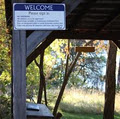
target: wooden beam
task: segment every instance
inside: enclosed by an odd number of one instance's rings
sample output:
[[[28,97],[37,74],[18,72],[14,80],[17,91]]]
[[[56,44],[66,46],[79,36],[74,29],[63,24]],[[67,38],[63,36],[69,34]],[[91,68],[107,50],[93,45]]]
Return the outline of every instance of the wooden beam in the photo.
[[[27,58],[27,66],[34,60],[36,59],[36,56],[37,58],[40,53],[41,55],[41,52],[45,50],[54,40],[55,39],[47,39],[43,41],[34,51],[34,52],[31,53]]]
[[[98,4],[98,1],[95,5],[96,8],[115,8],[119,7],[120,3],[120,2],[116,3],[118,2],[113,1],[110,3],[105,2],[107,3],[103,2],[105,1],[100,1]]]
[[[26,119],[26,50],[27,46],[26,41],[26,31],[21,31],[13,30],[12,48],[12,81],[13,85],[12,83],[13,100],[13,118],[16,119]],[[13,3],[24,2],[26,1],[24,0],[13,0]]]
[[[6,18],[6,22],[7,26],[11,26],[12,25],[11,20],[12,22],[12,6],[11,8],[12,3],[11,0],[4,0],[5,2],[5,10],[6,14],[5,12]]]
[[[119,36],[120,31],[114,31],[106,32],[102,32],[98,33],[94,31],[90,31],[87,29],[83,29],[83,32],[82,30],[80,31],[71,30],[61,31],[55,31],[51,33],[48,37],[48,39],[56,39],[54,38],[59,39],[79,39],[77,40],[82,39],[91,39],[92,41],[92,39],[96,40],[94,39],[99,40],[119,40],[120,38],[120,34]]]
[[[113,40],[114,44],[120,49],[120,40]]]
[[[27,39],[27,57],[33,52],[38,45],[44,41],[45,41],[45,38],[53,31],[35,31],[32,33],[31,34]]]
[[[120,7],[117,7],[115,11],[111,14],[110,14],[108,18],[96,31],[99,32],[106,27],[111,23],[112,23],[112,21],[116,19],[120,14],[119,15],[120,11]]]
[[[95,52],[95,47],[75,47],[75,51],[78,52]]]
[[[79,22],[84,14],[87,13],[92,6],[96,4],[94,3],[98,0],[93,0],[89,2],[86,4],[87,3],[83,3],[85,4],[83,8],[78,10],[77,12],[77,16],[76,14],[75,16],[72,20],[68,27],[70,29],[72,29],[76,27],[76,26]]]
[[[34,31],[27,39],[27,57],[33,52],[40,43],[44,41],[44,39],[53,31]],[[80,3],[85,2],[87,1],[85,0],[65,0],[62,2],[66,4],[66,16],[68,16]]]

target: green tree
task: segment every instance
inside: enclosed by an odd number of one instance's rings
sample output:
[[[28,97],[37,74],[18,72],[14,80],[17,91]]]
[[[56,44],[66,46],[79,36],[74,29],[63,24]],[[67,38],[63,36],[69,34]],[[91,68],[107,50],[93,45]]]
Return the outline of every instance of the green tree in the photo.
[[[103,81],[103,77],[104,77],[102,74],[103,67],[105,67],[106,63],[106,58],[104,56],[103,52],[107,52],[106,51],[107,44],[104,43],[104,41],[95,41],[89,45],[94,45],[96,47],[96,51],[93,53],[82,53],[82,54],[79,58],[74,69],[73,68],[72,72],[70,76],[70,79],[68,83],[69,86],[81,86],[87,84],[87,82],[92,82],[92,85],[97,85],[97,84],[101,79],[101,83]],[[52,66],[50,72],[51,72],[49,78],[50,80],[51,78],[51,84],[55,86],[60,86],[62,83],[64,78],[65,72],[65,65],[66,67],[65,57],[68,53],[67,44],[66,40],[65,42],[60,45],[56,45],[57,43],[55,42],[56,47],[60,47],[62,49],[58,50],[54,50],[54,52],[52,51],[54,53],[53,58],[57,58],[54,61],[53,65],[50,66]],[[82,40],[74,41],[76,40],[71,40],[70,44],[69,59],[68,65],[70,66],[70,63],[74,60],[76,52],[75,52],[74,48],[77,46],[83,46],[86,42],[86,40]],[[61,58],[59,54],[59,51],[62,55],[61,56],[65,56],[63,57]],[[61,42],[59,39],[57,42]]]
[[[53,83],[55,87],[54,80],[55,82],[58,76],[57,75],[59,75],[63,74],[59,72],[56,76],[56,72],[55,74],[56,70],[57,72],[59,71],[56,69],[54,69],[59,67],[56,65],[61,65],[59,59],[64,59],[61,61],[65,60],[65,54],[61,52],[62,48],[66,41],[62,40],[56,40],[45,50],[44,61],[44,66],[43,68],[45,77],[47,84],[47,88],[48,88],[52,87]],[[34,61],[27,67],[27,97],[28,99],[33,98],[37,95],[38,95],[39,85],[39,81],[41,80],[40,77],[39,68],[37,66]],[[36,59],[37,63],[40,64],[40,54]],[[61,78],[62,80],[64,79],[62,78]]]
[[[2,0],[0,2],[0,118],[3,119],[7,119],[11,117],[10,114],[10,102],[11,86],[10,88],[11,80],[11,69],[10,71],[11,63],[10,59],[11,57],[11,47],[10,49],[11,43],[11,37],[8,33],[8,31],[6,25],[5,12],[4,1]]]
[[[11,63],[10,59],[11,57],[11,50],[10,46],[11,46],[10,44],[11,40],[9,39],[11,39],[10,35],[6,33],[6,28],[7,30],[6,26],[5,11],[4,3],[3,0],[2,0],[0,6],[1,4],[0,11],[1,9],[0,16],[0,29],[1,27],[0,34],[0,89],[3,93],[4,95],[6,91],[7,94],[7,85],[10,85],[10,72],[11,70],[10,71]]]

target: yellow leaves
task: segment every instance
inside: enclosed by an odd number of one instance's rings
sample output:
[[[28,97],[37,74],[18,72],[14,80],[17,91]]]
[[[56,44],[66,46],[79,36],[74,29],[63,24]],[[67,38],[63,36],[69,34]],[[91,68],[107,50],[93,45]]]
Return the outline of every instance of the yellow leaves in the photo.
[[[108,44],[107,46],[108,42],[109,41],[101,40],[95,40],[93,43],[94,47],[95,45],[95,50],[97,54],[101,52],[103,49],[103,51],[108,49]]]
[[[10,35],[5,33],[7,32],[8,34],[9,30],[7,29],[6,28],[6,24],[5,11],[5,7],[4,0],[0,0],[0,11],[1,9],[0,14],[0,55],[1,53],[2,57],[0,57],[1,58],[3,59],[4,57],[5,61],[10,58],[10,53],[11,55],[10,50],[11,50],[10,47],[10,42],[9,38],[10,40]]]
[[[120,56],[120,49],[118,47],[117,52],[117,56]]]
[[[5,0],[0,0],[0,9],[4,9],[5,8],[4,1]]]
[[[52,48],[56,53],[58,57],[64,59],[65,58],[65,54],[62,52],[66,49],[64,49],[65,45],[66,47],[67,41],[66,39],[56,39],[52,44],[51,46]]]
[[[10,31],[7,27],[6,32],[8,35],[10,32]]]
[[[67,46],[66,45],[65,50],[66,54],[69,55],[70,53],[70,52]]]
[[[10,75],[8,71],[3,71],[1,75],[0,76],[0,80],[3,81],[5,80],[10,81],[11,79]]]
[[[51,66],[52,65],[53,66],[56,60],[55,58],[48,54],[44,56],[44,62],[48,62],[45,64],[49,64]]]
[[[4,34],[3,32],[5,32],[6,22],[5,15],[5,11],[4,0],[0,0],[0,36]]]
[[[56,62],[54,61],[58,58],[65,59],[65,53],[62,52],[64,52],[64,48],[67,41],[67,40],[60,39],[56,39],[46,50],[45,53],[46,51],[45,55],[45,59],[47,62],[48,59],[52,59],[52,62]],[[50,64],[51,64],[51,63],[50,62]]]
[[[2,75],[1,73],[0,78],[0,80],[10,80],[10,63],[11,65],[10,60],[10,39],[9,41],[10,37],[7,33],[6,35],[6,24],[5,11],[4,0],[0,0],[0,66]]]

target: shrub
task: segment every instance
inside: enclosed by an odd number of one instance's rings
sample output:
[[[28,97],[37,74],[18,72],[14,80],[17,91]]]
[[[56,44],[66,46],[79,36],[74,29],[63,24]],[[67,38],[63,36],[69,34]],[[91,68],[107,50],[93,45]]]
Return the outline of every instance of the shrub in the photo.
[[[11,99],[10,98],[3,95],[1,96],[0,97],[0,119],[10,119],[11,117]]]

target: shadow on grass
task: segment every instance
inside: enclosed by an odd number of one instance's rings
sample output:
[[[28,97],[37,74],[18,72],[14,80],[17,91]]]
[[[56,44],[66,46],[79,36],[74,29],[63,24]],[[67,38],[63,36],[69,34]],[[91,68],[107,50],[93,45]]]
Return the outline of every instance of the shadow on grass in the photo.
[[[114,116],[115,118],[116,119],[120,119],[120,114],[118,114]]]
[[[63,112],[63,119],[102,119],[104,117],[101,115],[96,115],[92,114],[94,115],[90,114],[74,114]],[[116,117],[116,119],[117,119],[117,118]],[[119,117],[119,119],[120,119],[120,118]]]
[[[80,114],[78,113],[83,114],[93,114],[98,115],[103,113],[103,108],[102,104],[98,103],[89,103],[82,101],[80,103],[74,104],[70,103],[72,104],[68,103],[62,102],[61,101],[60,108],[63,112],[73,113],[77,113]]]
[[[103,115],[101,114],[97,115],[93,114],[74,114],[63,112],[63,118],[61,119],[103,119]],[[120,115],[115,115],[115,118],[113,119],[120,119]]]
[[[101,104],[99,103],[91,103],[81,102],[76,104],[78,105],[74,104],[66,103],[62,102],[60,105],[60,108],[63,113],[63,118],[61,119],[103,119],[103,108]],[[115,116],[114,116],[115,118],[113,119],[120,119],[120,114],[116,112],[115,111]]]

